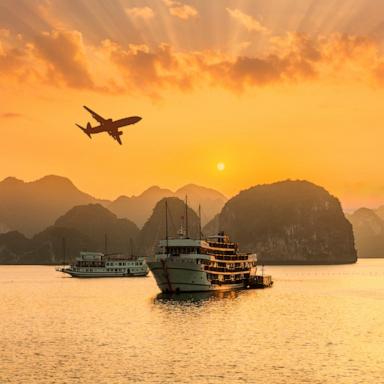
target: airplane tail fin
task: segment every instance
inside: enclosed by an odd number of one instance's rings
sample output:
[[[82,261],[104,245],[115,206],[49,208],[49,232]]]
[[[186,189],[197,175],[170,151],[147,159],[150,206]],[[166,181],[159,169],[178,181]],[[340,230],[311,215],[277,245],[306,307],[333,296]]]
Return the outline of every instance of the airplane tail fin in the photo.
[[[91,134],[86,130],[89,129],[91,127],[90,123],[87,123],[87,128],[85,128],[79,125],[80,124],[75,124],[90,138],[92,138]]]

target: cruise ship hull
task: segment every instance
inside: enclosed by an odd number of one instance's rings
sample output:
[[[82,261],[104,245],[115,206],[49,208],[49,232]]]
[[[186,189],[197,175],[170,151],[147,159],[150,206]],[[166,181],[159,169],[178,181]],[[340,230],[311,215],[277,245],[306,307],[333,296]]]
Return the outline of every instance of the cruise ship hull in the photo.
[[[132,273],[128,273],[106,272],[92,272],[80,271],[76,271],[69,269],[62,269],[61,272],[71,275],[72,277],[85,278],[91,278],[112,277],[141,277],[146,276],[148,275],[148,271],[144,272]]]
[[[191,292],[197,292],[241,289],[245,287],[243,281],[237,282],[213,284],[207,279],[207,274],[202,264],[196,264],[195,260],[182,260],[178,261],[169,259],[165,260],[150,261],[146,262],[153,275],[160,289],[164,293]]]

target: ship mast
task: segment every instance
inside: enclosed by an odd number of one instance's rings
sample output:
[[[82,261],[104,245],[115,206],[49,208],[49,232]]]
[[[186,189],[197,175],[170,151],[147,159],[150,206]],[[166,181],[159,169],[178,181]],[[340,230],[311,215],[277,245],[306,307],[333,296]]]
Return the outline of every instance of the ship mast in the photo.
[[[66,260],[66,239],[64,236],[62,239],[62,246],[63,262],[63,266],[65,266]]]
[[[165,228],[166,246],[166,252],[168,255],[168,238],[169,240],[168,231],[168,203],[166,198],[165,203]]]
[[[198,208],[199,220],[199,239],[200,241],[202,236],[201,225],[201,207],[200,203]]]
[[[188,238],[188,198],[186,194],[185,199],[185,237]]]
[[[108,242],[107,233],[105,233],[104,240],[104,254],[106,255],[108,251]]]
[[[130,256],[132,259],[134,254],[133,249],[133,239],[131,238],[129,239],[130,251]]]

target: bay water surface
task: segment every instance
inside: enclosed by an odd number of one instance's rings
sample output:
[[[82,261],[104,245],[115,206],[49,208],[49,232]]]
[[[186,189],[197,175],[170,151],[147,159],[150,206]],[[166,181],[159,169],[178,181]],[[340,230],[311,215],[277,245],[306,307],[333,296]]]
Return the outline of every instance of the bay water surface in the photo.
[[[324,266],[281,266],[267,267],[265,273],[272,274],[275,282],[272,289],[243,291],[214,294],[189,294],[166,297],[158,294],[158,289],[152,276],[141,278],[75,279],[64,275],[47,266],[0,266],[0,383],[90,383],[258,383],[369,384],[384,383],[384,259],[360,259],[356,265]]]

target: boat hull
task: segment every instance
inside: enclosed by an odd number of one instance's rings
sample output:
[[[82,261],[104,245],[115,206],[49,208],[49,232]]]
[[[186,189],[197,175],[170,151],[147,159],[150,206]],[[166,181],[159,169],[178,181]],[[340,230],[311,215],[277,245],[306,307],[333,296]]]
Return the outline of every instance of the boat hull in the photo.
[[[206,272],[202,264],[196,264],[195,260],[184,260],[176,261],[167,259],[167,260],[147,261],[147,264],[153,275],[160,290],[164,293],[191,292],[222,291],[240,289],[244,288],[244,282],[229,283],[223,282],[219,284],[213,284],[208,280]]]
[[[68,269],[64,270],[61,270],[61,272],[68,274],[73,277],[83,278],[87,278],[118,277],[143,277],[148,275],[149,271],[144,272],[130,273],[105,272],[91,272],[79,271],[75,271]]]

